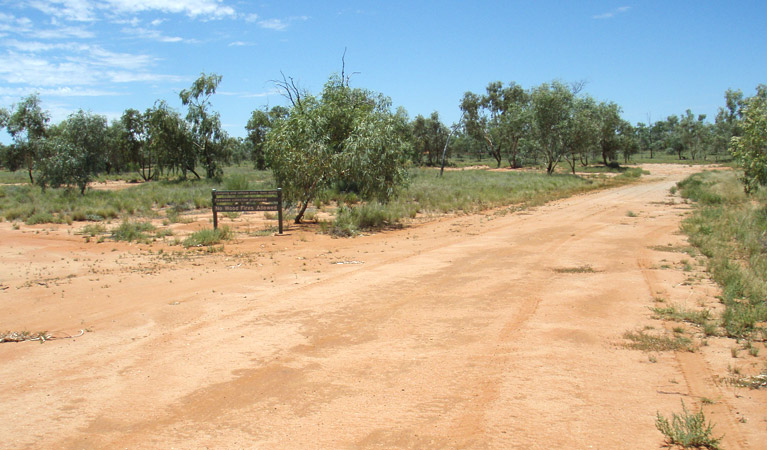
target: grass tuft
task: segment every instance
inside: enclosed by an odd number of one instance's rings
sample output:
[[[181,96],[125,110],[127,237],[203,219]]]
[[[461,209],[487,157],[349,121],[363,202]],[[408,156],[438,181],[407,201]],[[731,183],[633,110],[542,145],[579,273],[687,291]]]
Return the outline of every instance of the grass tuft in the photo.
[[[696,413],[690,413],[682,400],[682,414],[672,413],[671,422],[658,412],[656,416],[656,428],[665,436],[666,440],[669,445],[677,445],[683,448],[706,448],[712,450],[720,450],[719,443],[723,437],[713,437],[713,426],[710,421],[707,422],[704,414],[702,408]]]
[[[155,230],[155,227],[149,222],[144,222],[125,220],[116,228],[111,231],[111,236],[114,240],[132,242],[147,242],[149,239],[147,232],[151,232]]]
[[[630,342],[623,345],[630,349],[645,351],[681,351],[694,352],[696,348],[692,341],[687,337],[680,333],[676,333],[672,336],[647,333],[645,330],[634,332],[628,331],[622,336]]]
[[[224,241],[231,240],[234,236],[233,230],[227,226],[223,226],[217,229],[203,229],[193,233],[182,242],[183,247],[209,247],[220,243]]]

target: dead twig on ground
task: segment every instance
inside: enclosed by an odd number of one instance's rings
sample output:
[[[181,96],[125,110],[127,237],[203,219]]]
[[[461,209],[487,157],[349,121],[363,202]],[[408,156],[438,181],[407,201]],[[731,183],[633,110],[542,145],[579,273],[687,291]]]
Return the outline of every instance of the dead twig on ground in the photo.
[[[79,334],[74,336],[70,335],[64,336],[55,336],[46,331],[37,332],[19,331],[7,331],[0,334],[0,343],[11,342],[38,341],[42,343],[49,340],[64,339],[69,339],[79,337],[85,334],[85,330],[81,329]]]

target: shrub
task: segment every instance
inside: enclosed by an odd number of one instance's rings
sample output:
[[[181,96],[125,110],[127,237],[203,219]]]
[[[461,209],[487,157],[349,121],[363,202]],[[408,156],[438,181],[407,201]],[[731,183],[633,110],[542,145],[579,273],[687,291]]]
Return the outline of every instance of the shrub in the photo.
[[[690,413],[682,400],[683,413],[679,415],[673,412],[671,422],[658,412],[656,418],[656,428],[666,437],[666,441],[671,445],[678,445],[684,448],[707,448],[713,450],[720,450],[719,443],[722,438],[716,438],[712,436],[713,430],[713,425],[706,421],[702,408],[696,413]]]
[[[121,223],[120,226],[111,231],[111,237],[118,241],[126,241],[130,242],[135,241],[142,242],[147,241],[149,237],[145,232],[154,231],[155,227],[149,222],[135,222],[126,220]]]
[[[232,239],[235,233],[227,226],[224,226],[216,229],[203,229],[193,233],[182,242],[183,247],[200,247],[216,245],[224,241]]]

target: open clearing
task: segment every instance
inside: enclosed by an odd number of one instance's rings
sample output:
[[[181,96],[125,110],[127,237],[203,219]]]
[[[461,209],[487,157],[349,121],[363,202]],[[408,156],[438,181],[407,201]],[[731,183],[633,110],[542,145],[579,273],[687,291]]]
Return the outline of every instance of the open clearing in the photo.
[[[673,327],[654,318],[650,310],[658,301],[717,309],[717,287],[701,275],[702,267],[687,254],[660,250],[687,245],[677,227],[689,208],[668,189],[701,167],[647,165],[651,173],[640,183],[566,199],[527,211],[460,216],[352,239],[335,239],[294,228],[284,236],[245,237],[218,253],[172,252],[172,247],[86,242],[83,237],[40,225],[13,230],[11,223],[0,223],[0,331],[49,331],[56,336],[85,334],[74,339],[0,344],[0,448],[161,448],[366,449],[373,448],[580,449],[662,448],[663,437],[654,426],[656,413],[681,412],[681,400],[696,411],[702,403],[726,449],[759,449],[767,442],[767,393],[715,382],[733,365],[748,373],[765,357],[732,356],[734,341],[713,337],[695,353],[649,353],[624,348],[624,333],[652,327],[655,332]]]

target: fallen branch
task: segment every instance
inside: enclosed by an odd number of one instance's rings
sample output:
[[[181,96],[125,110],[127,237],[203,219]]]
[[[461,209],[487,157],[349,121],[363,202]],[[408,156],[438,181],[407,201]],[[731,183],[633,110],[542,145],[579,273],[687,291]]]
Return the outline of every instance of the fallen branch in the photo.
[[[74,336],[70,335],[64,336],[55,336],[46,331],[32,333],[25,331],[18,332],[16,331],[12,332],[8,331],[0,334],[0,343],[11,342],[38,341],[42,343],[49,340],[64,339],[69,339],[79,337],[84,335],[85,331],[83,328],[79,334]]]

